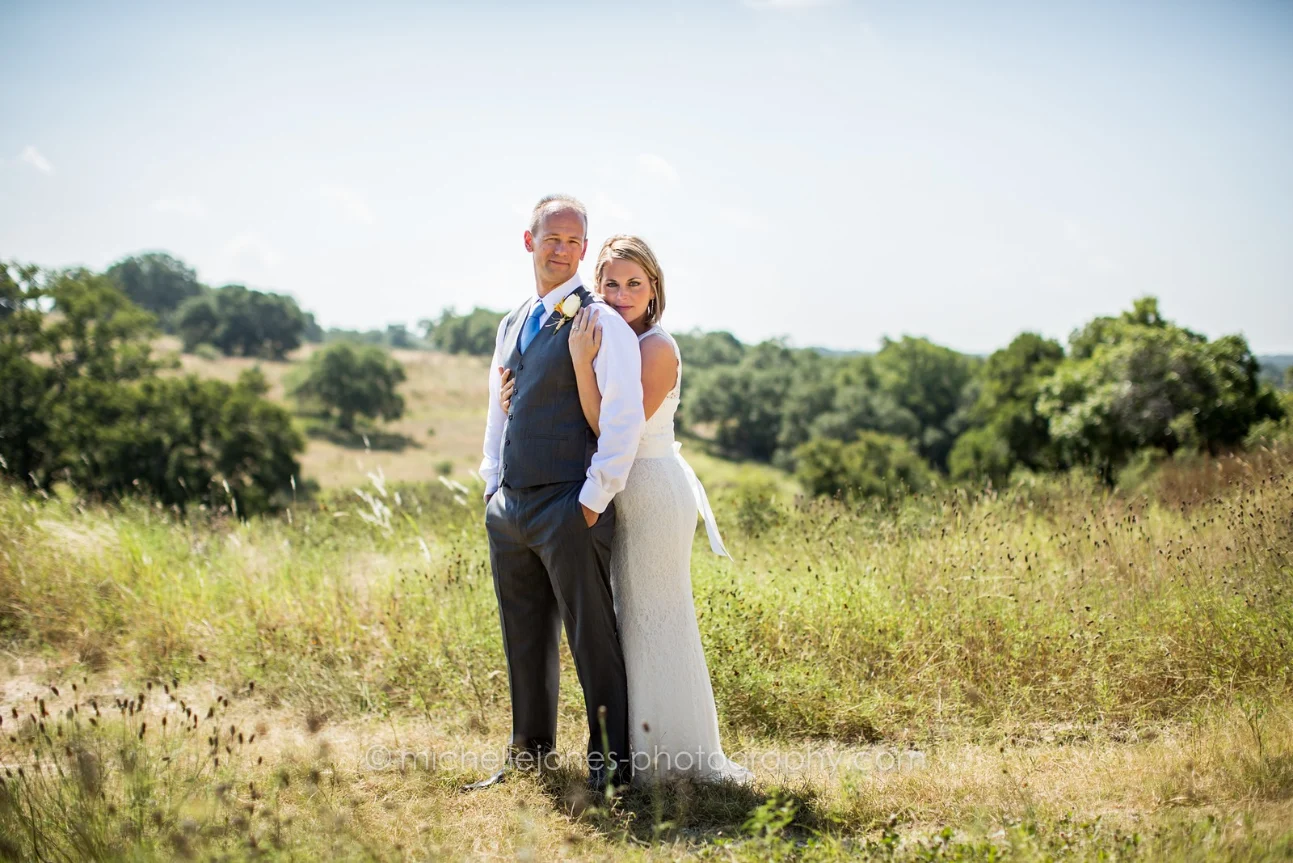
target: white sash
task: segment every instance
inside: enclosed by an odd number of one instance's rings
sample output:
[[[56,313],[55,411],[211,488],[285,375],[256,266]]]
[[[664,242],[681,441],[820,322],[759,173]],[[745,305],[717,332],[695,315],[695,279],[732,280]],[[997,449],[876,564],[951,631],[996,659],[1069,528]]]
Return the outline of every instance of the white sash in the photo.
[[[711,548],[715,554],[732,559],[722,542],[718,529],[715,517],[710,506],[705,490],[694,471],[681,454],[681,443],[676,440],[673,444],[673,452],[685,473],[693,492],[699,512],[704,521]]]

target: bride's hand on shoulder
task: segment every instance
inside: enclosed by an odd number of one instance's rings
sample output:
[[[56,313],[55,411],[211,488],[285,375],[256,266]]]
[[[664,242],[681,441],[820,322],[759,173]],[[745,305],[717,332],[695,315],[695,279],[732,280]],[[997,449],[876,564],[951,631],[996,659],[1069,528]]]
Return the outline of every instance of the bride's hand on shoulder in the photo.
[[[583,365],[591,366],[600,348],[602,336],[601,322],[597,313],[589,307],[584,307],[578,311],[572,321],[569,342],[569,348],[572,360],[576,367]]]

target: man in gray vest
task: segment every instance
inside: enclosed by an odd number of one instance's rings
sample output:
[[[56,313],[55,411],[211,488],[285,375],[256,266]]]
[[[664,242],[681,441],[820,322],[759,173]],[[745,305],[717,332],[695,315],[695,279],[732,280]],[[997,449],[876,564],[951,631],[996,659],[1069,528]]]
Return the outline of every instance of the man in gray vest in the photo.
[[[536,292],[500,323],[490,378],[490,400],[481,473],[486,483],[486,523],[512,703],[512,734],[504,769],[467,789],[492,786],[515,770],[539,766],[556,747],[560,631],[563,621],[584,697],[588,722],[589,788],[626,787],[631,778],[626,677],[612,597],[609,567],[615,520],[613,497],[625,487],[644,424],[640,354],[636,337],[623,319],[584,288],[577,269],[586,252],[587,218],[583,205],[568,196],[547,196],[536,205],[523,241],[533,260]],[[603,342],[593,365],[602,402],[597,436],[584,418],[568,344],[573,309],[598,302]],[[503,368],[510,370],[515,389],[506,415],[498,401]]]

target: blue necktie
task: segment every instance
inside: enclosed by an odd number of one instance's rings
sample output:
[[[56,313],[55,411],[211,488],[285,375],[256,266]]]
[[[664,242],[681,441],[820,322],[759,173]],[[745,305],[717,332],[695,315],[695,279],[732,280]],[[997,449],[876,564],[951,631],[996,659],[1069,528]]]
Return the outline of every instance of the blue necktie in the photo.
[[[523,354],[540,330],[545,311],[545,305],[540,301],[534,307],[526,321],[520,336],[519,349]]]

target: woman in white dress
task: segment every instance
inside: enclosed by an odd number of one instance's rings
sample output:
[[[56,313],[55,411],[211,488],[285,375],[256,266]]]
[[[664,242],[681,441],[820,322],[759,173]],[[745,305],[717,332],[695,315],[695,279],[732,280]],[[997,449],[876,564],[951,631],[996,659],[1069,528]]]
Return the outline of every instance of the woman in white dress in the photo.
[[[682,360],[675,340],[658,325],[665,306],[664,279],[653,253],[642,239],[619,234],[606,240],[596,261],[596,293],[637,332],[642,356],[642,379],[646,424],[625,489],[615,498],[617,519],[611,562],[612,590],[628,681],[628,700],[635,785],[679,778],[749,782],[753,773],[724,756],[720,743],[716,708],[696,618],[690,579],[690,557],[698,510],[704,517],[712,549],[726,555],[702,487],[674,441],[674,417],[679,405]],[[592,365],[601,341],[596,309],[581,309],[571,323],[570,349],[585,415],[595,434],[599,431],[600,397]],[[513,383],[505,377],[500,398],[509,400]]]

